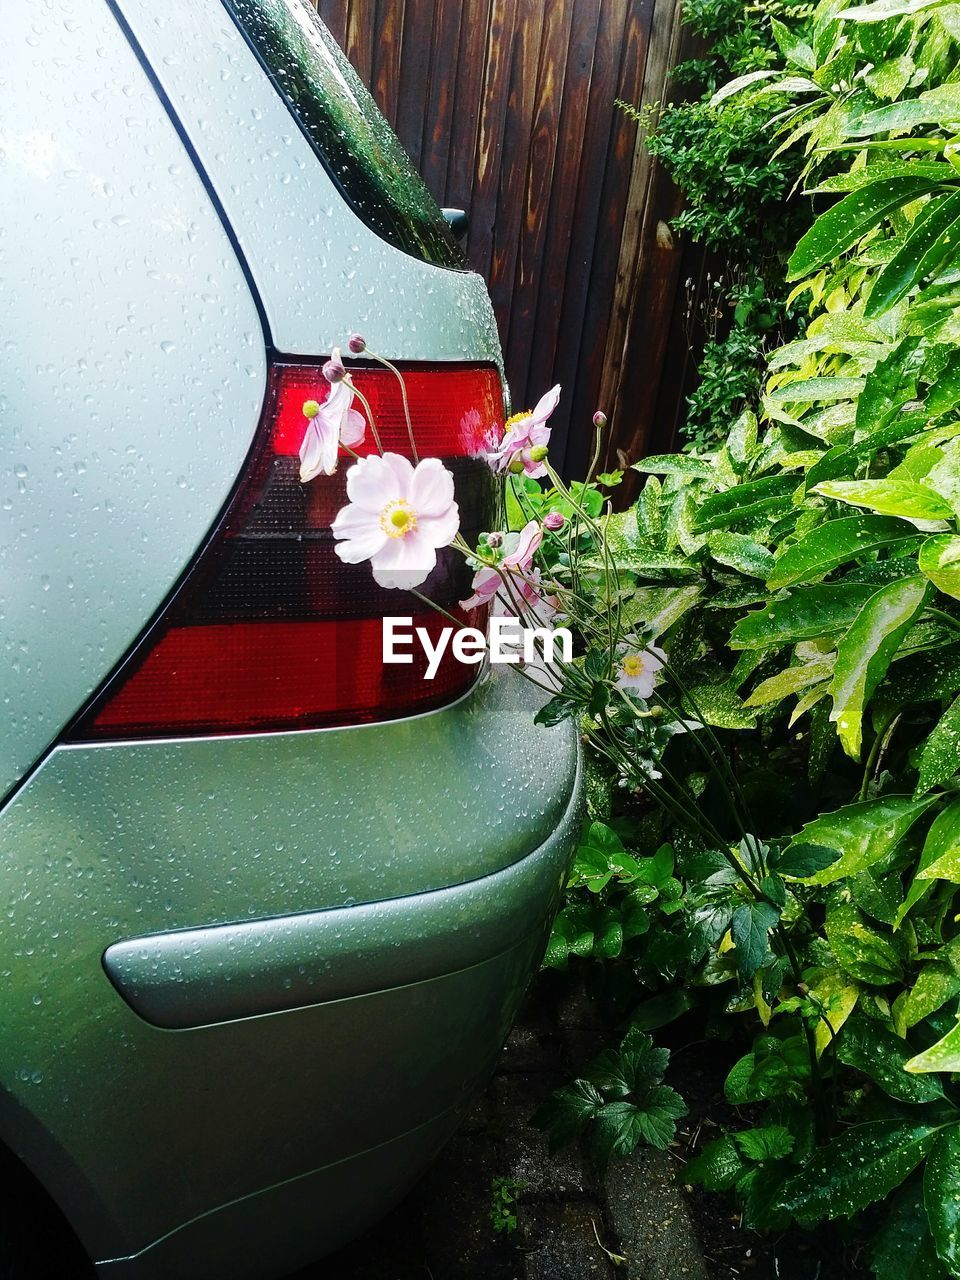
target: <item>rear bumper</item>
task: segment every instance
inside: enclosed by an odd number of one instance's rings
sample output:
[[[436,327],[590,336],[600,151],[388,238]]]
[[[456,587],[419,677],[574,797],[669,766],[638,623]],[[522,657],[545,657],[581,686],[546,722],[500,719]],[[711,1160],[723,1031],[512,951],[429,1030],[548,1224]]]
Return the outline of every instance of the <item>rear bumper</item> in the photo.
[[[543,951],[582,819],[580,786],[553,836],[519,864],[466,885],[361,908],[310,914],[274,922],[281,948],[303,945],[300,981],[314,968],[319,975],[314,991],[336,991],[337,947],[346,972],[339,986],[368,982],[385,986],[306,1006],[285,1012],[250,1019],[233,1004],[232,978],[250,973],[239,955],[248,956],[249,938],[243,938],[226,971],[214,974],[217,956],[231,956],[226,937],[187,938],[222,930],[195,931],[146,941],[140,962],[160,975],[132,997],[156,1018],[205,1017],[209,1000],[222,1000],[242,1021],[164,1036],[190,1055],[193,1037],[217,1037],[230,1058],[232,1032],[260,1041],[260,1067],[283,1061],[289,1035],[313,1046],[313,1057],[284,1066],[295,1087],[286,1092],[282,1109],[264,1109],[260,1097],[243,1117],[246,1128],[237,1145],[248,1149],[252,1137],[269,1146],[294,1146],[299,1153],[330,1154],[330,1160],[203,1210],[131,1253],[98,1261],[98,1273],[113,1280],[271,1280],[338,1248],[381,1216],[409,1190],[456,1127],[469,1102],[488,1077]],[[361,919],[373,911],[383,923],[380,948],[349,950],[349,912]],[[348,930],[323,959],[316,948],[336,938],[338,921]],[[288,990],[278,968],[266,1002]],[[206,965],[216,994],[205,995],[200,973]],[[171,937],[186,941],[179,953],[159,947]],[[178,956],[185,962],[184,991],[174,977]],[[396,972],[387,967],[394,945],[399,958]],[[185,1180],[197,1177],[196,1165],[183,1170]],[[445,966],[466,961],[466,965],[450,972]]]
[[[104,955],[104,968],[119,992],[140,1016],[157,1027],[182,1029],[272,1013],[411,984],[476,965],[515,947],[556,905],[566,867],[566,851],[576,833],[575,800],[552,838],[536,852],[495,874],[440,890],[356,906],[138,938],[111,945]]]

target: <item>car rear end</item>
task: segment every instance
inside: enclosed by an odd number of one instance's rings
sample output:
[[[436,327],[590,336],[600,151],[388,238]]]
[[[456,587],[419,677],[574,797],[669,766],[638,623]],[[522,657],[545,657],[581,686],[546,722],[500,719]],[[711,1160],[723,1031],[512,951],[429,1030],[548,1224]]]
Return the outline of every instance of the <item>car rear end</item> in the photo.
[[[578,753],[572,732],[534,728],[535,691],[514,675],[482,674],[447,657],[431,682],[420,665],[383,666],[381,617],[403,614],[432,629],[444,620],[415,597],[377,588],[367,566],[344,566],[334,554],[330,523],[344,500],[344,472],[299,483],[304,400],[325,397],[321,360],[354,329],[403,369],[418,449],[453,470],[465,536],[490,526],[492,492],[481,443],[503,412],[496,333],[482,281],[462,269],[436,209],[413,183],[358,82],[306,10],[271,0],[173,7],[122,1],[18,14],[7,57],[14,167],[24,206],[12,232],[14,350],[6,348],[9,589],[4,620],[10,665],[0,866],[6,902],[0,1136],[57,1198],[105,1276],[275,1276],[350,1237],[402,1195],[442,1143],[493,1063],[543,945],[578,823]],[[399,384],[386,369],[359,362],[356,374],[386,448],[411,454]],[[423,590],[447,610],[468,594],[463,562],[445,551]]]

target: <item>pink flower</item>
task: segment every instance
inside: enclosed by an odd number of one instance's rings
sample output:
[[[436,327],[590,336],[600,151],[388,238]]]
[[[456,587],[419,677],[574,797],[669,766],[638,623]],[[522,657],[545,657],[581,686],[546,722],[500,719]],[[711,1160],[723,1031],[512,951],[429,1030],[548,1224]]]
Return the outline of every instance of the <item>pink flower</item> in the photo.
[[[667,656],[662,649],[652,646],[639,650],[631,650],[622,656],[618,662],[616,683],[622,688],[634,690],[642,699],[649,699],[657,683],[657,675],[667,660]]]
[[[494,471],[522,470],[529,476],[536,478],[547,474],[544,462],[551,431],[545,424],[559,402],[561,387],[556,385],[540,399],[534,410],[514,415],[505,423],[505,431],[498,448],[488,455],[488,461]]]
[[[451,544],[459,529],[459,514],[452,475],[437,458],[424,459],[416,467],[404,456],[389,452],[360,459],[347,472],[348,505],[338,512],[331,530],[340,543],[335,549],[342,562],[354,564],[370,559],[374,579],[380,586],[410,589],[422,584],[436,565],[437,549]]]
[[[472,587],[474,594],[467,600],[461,602],[461,608],[471,609],[490,602],[504,585],[502,575],[508,576],[515,591],[526,599],[540,599],[539,594],[529,586],[523,575],[531,575],[535,552],[543,541],[543,530],[536,521],[530,521],[521,532],[513,550],[505,554],[499,564],[499,569],[483,565],[475,575]],[[505,592],[508,601],[510,594]]]
[[[332,384],[326,400],[319,407],[316,401],[308,401],[304,406],[304,412],[308,419],[308,424],[300,449],[300,480],[305,483],[320,474],[331,475],[335,472],[340,444],[351,446],[359,443],[364,437],[366,423],[362,414],[352,408],[355,393],[347,381],[340,381]]]

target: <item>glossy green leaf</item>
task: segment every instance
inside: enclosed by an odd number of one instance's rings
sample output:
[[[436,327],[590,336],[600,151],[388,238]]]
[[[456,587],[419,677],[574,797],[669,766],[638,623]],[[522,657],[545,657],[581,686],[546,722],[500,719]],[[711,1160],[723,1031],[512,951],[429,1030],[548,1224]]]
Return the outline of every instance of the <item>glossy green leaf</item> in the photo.
[[[910,130],[922,125],[960,123],[960,85],[951,82],[923,92],[918,98],[906,100],[873,110],[853,119],[845,131],[846,137],[859,138],[869,137],[881,132]],[[922,189],[918,189],[915,195],[904,197],[899,203],[906,203],[924,193]]]
[[[915,577],[891,583],[878,591],[866,602],[839,643],[830,690],[833,701],[831,720],[837,724],[838,735],[847,754],[858,760],[861,746],[863,713],[875,689],[883,677],[907,630],[922,609],[928,588],[925,578]]]
[[[735,957],[738,971],[742,979],[751,979],[769,952],[769,933],[779,920],[779,914],[773,906],[765,902],[755,902],[740,906],[734,914],[731,924],[731,936],[736,948]]]
[[[926,410],[932,418],[951,411],[960,403],[960,350],[953,350],[949,355],[945,364],[938,374],[927,395],[926,402]]]
[[[921,484],[888,479],[849,481],[831,481],[818,484],[814,491],[824,496],[885,515],[924,520],[941,520],[953,516],[952,506],[931,489]]]
[[[929,192],[936,184],[927,178],[911,175],[880,180],[870,184],[846,196],[818,218],[800,241],[790,258],[788,280],[798,280],[840,256],[893,211]],[[874,131],[871,123],[866,132]],[[866,116],[861,124],[868,124]]]
[[[774,558],[771,552],[748,536],[734,532],[718,530],[708,535],[707,544],[710,553],[718,563],[730,567],[747,576],[764,580],[774,566]]]
[[[917,284],[948,264],[956,254],[960,229],[960,190],[946,196],[933,198],[934,208],[924,217],[918,218],[902,246],[890,261],[881,270],[875,281],[865,308],[865,316],[870,319],[878,317],[905,297]]]
[[[888,1119],[853,1126],[845,1130],[826,1146],[817,1150],[801,1171],[787,1182],[780,1196],[780,1205],[804,1223],[849,1216],[883,1198],[900,1185],[924,1158],[936,1140],[937,1130],[933,1126],[904,1119]]]
[[[885,426],[852,444],[837,445],[828,450],[805,474],[805,486],[810,491],[823,481],[846,476],[852,476],[858,467],[866,460],[873,457],[880,449],[907,439],[923,431],[928,415],[919,413],[904,413]]]
[[[830,678],[833,668],[833,658],[818,662],[803,663],[792,666],[761,682],[744,702],[744,706],[751,707],[768,705],[779,702],[784,698],[800,692],[811,685]]]
[[[916,397],[918,376],[922,367],[923,353],[921,338],[909,335],[900,341],[880,360],[866,377],[863,391],[857,401],[855,422],[857,433],[864,438],[888,425],[895,414]]]
[[[944,534],[927,538],[921,546],[918,558],[918,568],[939,590],[955,599],[960,599],[960,535]]]
[[[900,795],[858,802],[819,816],[806,824],[787,847],[787,854],[796,844],[820,846],[840,850],[841,856],[839,860],[806,878],[807,883],[825,885],[848,876],[854,875],[881,860],[900,842],[920,816],[929,808],[932,800],[916,800]]]
[[[716,469],[710,462],[682,453],[648,456],[633,464],[632,469],[645,473],[664,475],[679,475],[686,478],[706,479],[716,481]]]
[[[927,1159],[924,1170],[923,1195],[930,1230],[938,1257],[953,1275],[960,1274],[960,1126],[953,1124],[940,1134]]]
[[[874,1081],[888,1094],[901,1102],[919,1104],[935,1101],[944,1095],[938,1079],[907,1073],[903,1065],[913,1055],[907,1043],[877,1023],[864,1017],[849,1019],[839,1039],[836,1052],[840,1061],[860,1071]]]
[[[832,904],[828,910],[825,925],[825,931],[835,958],[844,971],[857,981],[872,986],[885,986],[903,977],[903,969],[900,955],[890,936],[874,926],[852,902],[839,901]]]
[[[960,1022],[957,1022],[944,1037],[928,1049],[909,1060],[904,1066],[907,1071],[919,1073],[940,1072],[960,1072]]]
[[[871,1256],[872,1271],[875,1280],[945,1280],[945,1274],[937,1258],[929,1228],[920,1183],[913,1178],[896,1196],[888,1212],[884,1214],[873,1241]]]
[[[921,752],[919,766],[919,777],[915,793],[921,795],[953,777],[960,765],[960,698],[957,698],[942,716],[926,740]]]
[[[772,601],[764,608],[747,614],[738,620],[731,633],[730,646],[735,649],[765,648],[827,637],[846,630],[875,590],[872,585],[840,583],[795,588],[784,598]]]
[[[710,496],[700,505],[695,525],[697,531],[706,531],[738,523],[783,504],[796,488],[796,479],[788,475],[776,475],[749,482]]]
[[[855,515],[828,521],[815,527],[778,557],[767,580],[767,585],[772,589],[808,582],[824,576],[837,567],[883,547],[917,537],[916,529],[903,521],[883,516]]]
[[[944,6],[950,0],[872,0],[872,3],[851,7],[843,10],[836,16],[842,19],[856,22],[869,23],[884,22],[891,18],[910,15],[929,9]]]
[[[923,966],[915,979],[912,987],[907,991],[902,1011],[905,1027],[912,1027],[941,1008],[960,993],[960,979],[948,966],[930,962]]]

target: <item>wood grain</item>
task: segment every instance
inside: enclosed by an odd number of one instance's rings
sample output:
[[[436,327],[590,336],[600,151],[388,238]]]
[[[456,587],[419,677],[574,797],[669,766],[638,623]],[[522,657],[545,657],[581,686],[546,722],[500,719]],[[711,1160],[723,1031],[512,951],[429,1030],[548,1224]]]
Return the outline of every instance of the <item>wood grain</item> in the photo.
[[[561,404],[554,416],[553,455],[567,474],[583,473],[592,444],[592,411],[602,404],[612,421],[607,453],[614,462],[619,448],[636,456],[655,433],[655,414],[672,431],[683,395],[672,384],[688,380],[688,361],[672,350],[678,333],[677,290],[683,250],[657,248],[656,226],[674,216],[678,196],[644,149],[634,122],[614,105],[617,97],[639,104],[661,101],[680,48],[679,0],[316,0],[318,9],[373,93],[439,203],[467,209],[470,219],[468,259],[489,283],[515,408],[529,407],[555,380],[563,384]]]

